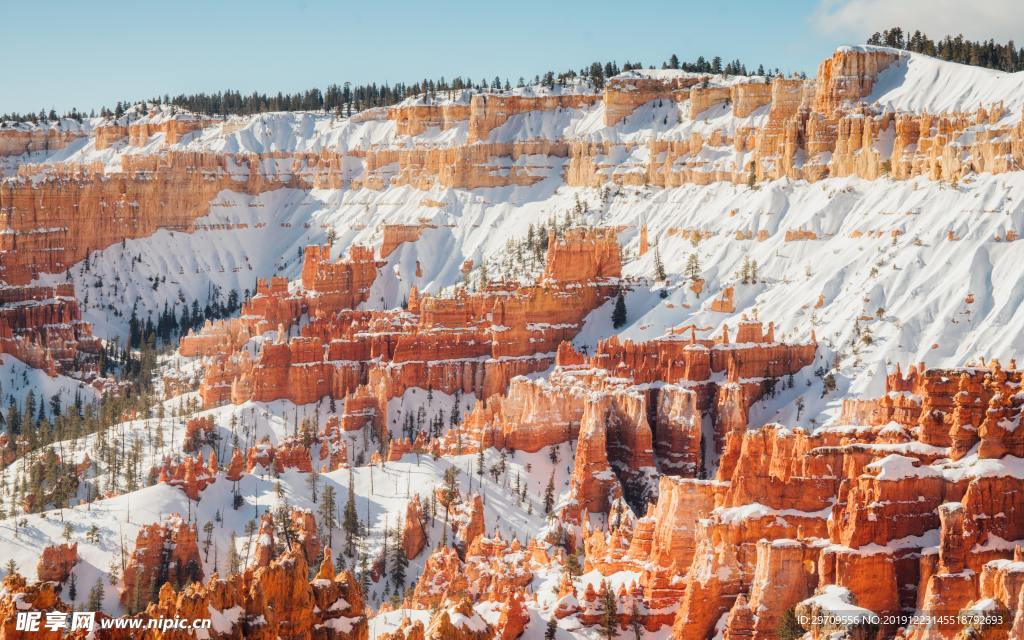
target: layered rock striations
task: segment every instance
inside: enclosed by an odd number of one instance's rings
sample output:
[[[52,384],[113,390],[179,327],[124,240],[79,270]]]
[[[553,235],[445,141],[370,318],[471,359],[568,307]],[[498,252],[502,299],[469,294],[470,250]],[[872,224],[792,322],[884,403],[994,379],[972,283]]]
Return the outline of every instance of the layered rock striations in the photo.
[[[869,417],[869,424],[821,428],[814,432],[774,425],[729,431],[715,480],[663,476],[656,503],[632,527],[594,532],[587,540],[587,563],[608,576],[621,571],[636,572],[649,614],[643,618],[649,629],[672,623],[674,638],[704,637],[719,629],[728,637],[773,638],[787,611],[798,611],[809,621],[832,619],[834,623],[808,623],[805,629],[815,637],[873,637],[878,630],[889,636],[902,627],[907,638],[954,638],[985,629],[986,637],[1006,638],[1021,608],[1016,569],[1024,533],[1020,495],[1024,478],[1019,451],[1005,444],[1020,416],[1019,371],[992,361],[987,366],[958,370],[926,370],[915,367],[889,376],[889,392],[874,404],[846,405],[847,412]],[[935,422],[945,422],[948,433],[975,432],[975,439],[966,453],[954,456],[954,440],[941,447],[921,441],[935,432]],[[986,422],[1003,425],[991,433],[988,447],[967,421]],[[890,412],[895,399],[931,410]],[[995,614],[973,618],[957,617],[962,612]],[[972,619],[988,621],[980,627]]]
[[[379,265],[371,253],[356,246],[346,261],[332,262],[326,259],[326,248],[311,247],[306,250],[301,288],[291,292],[284,282],[261,283],[255,296],[244,306],[241,318],[228,324],[212,324],[182,340],[182,354],[212,356],[199,391],[208,407],[228,401],[289,399],[300,404],[328,396],[345,401],[344,424],[356,419],[355,407],[375,425],[383,424],[387,399],[401,395],[409,387],[427,387],[448,393],[476,393],[480,398],[504,391],[513,377],[548,367],[560,342],[572,338],[582,325],[583,317],[610,295],[620,275],[619,246],[613,233],[601,230],[570,229],[564,239],[550,239],[545,275],[536,285],[524,286],[496,283],[477,293],[456,292],[452,297],[411,296],[408,311],[351,311],[366,296]],[[246,338],[277,327],[280,336],[305,313],[312,317],[295,338],[264,343],[255,359],[239,350]]]
[[[42,370],[51,376],[63,372],[76,372],[90,378],[95,377],[97,370],[97,358],[103,345],[92,333],[92,325],[83,321],[73,286],[69,284],[59,284],[54,286],[33,285],[27,286],[0,286],[0,352],[11,355],[31,366]]]

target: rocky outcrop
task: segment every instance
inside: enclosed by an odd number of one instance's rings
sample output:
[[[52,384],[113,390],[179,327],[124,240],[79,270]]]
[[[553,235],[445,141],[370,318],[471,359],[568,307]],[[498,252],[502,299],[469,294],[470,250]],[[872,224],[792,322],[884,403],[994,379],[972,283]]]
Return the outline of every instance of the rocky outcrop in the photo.
[[[51,545],[44,548],[37,565],[37,579],[41,581],[49,581],[63,583],[69,576],[73,567],[78,561],[77,543],[71,544],[65,543],[57,545]]]
[[[469,143],[486,141],[491,131],[502,125],[512,116],[531,111],[553,111],[565,109],[578,109],[596,103],[599,96],[584,94],[569,94],[535,97],[529,96],[477,94],[471,97],[469,120]]]
[[[70,609],[60,598],[58,586],[52,582],[43,581],[30,584],[18,572],[5,576],[2,585],[4,590],[0,594],[0,638],[7,640],[58,640],[64,636],[63,629],[47,629],[43,623],[46,613],[68,613]],[[18,629],[18,613],[26,611],[40,612],[42,618],[37,630]]]
[[[191,500],[198,500],[201,492],[217,479],[217,462],[215,453],[211,453],[209,462],[204,462],[204,457],[202,451],[195,456],[185,456],[180,463],[174,463],[166,458],[157,472],[158,481],[181,489]]]
[[[351,572],[335,572],[328,549],[316,574],[309,580],[309,570],[301,551],[295,549],[285,553],[265,566],[249,568],[243,573],[222,577],[215,572],[206,584],[195,582],[178,591],[165,583],[155,600],[135,615],[143,620],[143,629],[150,618],[180,618],[188,620],[214,618],[216,622],[211,634],[212,638],[238,640],[245,639],[270,640],[280,639],[349,640],[368,640],[367,610],[360,585]],[[186,638],[179,630],[163,631],[147,629],[141,637],[149,640]]]
[[[21,155],[29,153],[54,151],[62,149],[72,142],[88,135],[87,130],[73,121],[65,120],[58,123],[53,123],[48,126],[23,123],[0,123],[0,157]]]
[[[177,515],[165,516],[164,521],[143,526],[136,537],[135,550],[129,555],[123,576],[123,584],[120,594],[121,601],[130,611],[145,607],[146,603],[155,600],[166,583],[182,588],[188,584],[201,580],[203,575],[198,546],[198,536],[195,524],[187,524]]]
[[[380,257],[383,259],[388,257],[400,245],[407,242],[414,242],[419,239],[423,232],[428,229],[437,228],[433,225],[425,224],[410,225],[392,224],[383,225],[381,229],[383,238],[380,250]]]
[[[584,512],[607,512],[611,501],[617,497],[616,492],[620,490],[617,479],[610,467],[607,452],[607,442],[606,421],[610,407],[610,399],[606,395],[599,400],[589,401],[585,404],[570,486],[570,490]]]
[[[842,47],[830,58],[821,63],[816,80],[816,90],[814,98],[814,110],[827,115],[847,101],[856,101],[869,94],[879,73],[898,59],[900,55],[897,51],[878,47]]]
[[[428,387],[448,393],[472,393],[484,398],[505,391],[514,376],[547,368],[558,345],[576,334],[586,314],[611,294],[622,270],[616,234],[604,229],[569,229],[563,238],[550,238],[545,272],[539,284],[515,287],[501,282],[473,295],[461,290],[451,297],[410,295],[409,310],[363,312],[350,310],[366,297],[378,266],[369,250],[354,246],[347,261],[330,262],[328,247],[310,247],[306,249],[300,290],[289,290],[283,278],[259,282],[256,295],[243,306],[242,317],[234,322],[250,328],[234,330],[215,323],[185,339],[186,353],[210,353],[213,360],[205,371],[199,393],[208,407],[226,402],[267,401],[285,398],[301,404],[328,396],[346,401],[341,425],[345,430],[385,424],[387,401],[413,387]],[[223,348],[239,342],[229,336],[257,335],[277,326],[280,339],[264,343],[254,359],[246,351],[225,353]],[[313,316],[297,335],[284,342],[285,329],[295,324],[304,311]],[[212,339],[203,336],[209,329]]]
[[[446,130],[469,118],[470,110],[469,105],[454,103],[444,104],[405,104],[387,108],[387,119],[395,122],[395,130],[398,135],[417,136],[433,127],[437,127],[442,130]]]
[[[419,496],[417,493],[413,499],[409,501],[403,523],[402,538],[402,545],[407,559],[413,559],[417,557],[426,545],[426,533],[423,527],[423,521],[424,517]]]
[[[103,345],[92,333],[92,325],[83,321],[73,286],[69,284],[59,284],[52,286],[0,286],[0,353],[6,353],[51,376],[61,373],[77,372],[83,378],[90,380],[96,378],[98,357]]]

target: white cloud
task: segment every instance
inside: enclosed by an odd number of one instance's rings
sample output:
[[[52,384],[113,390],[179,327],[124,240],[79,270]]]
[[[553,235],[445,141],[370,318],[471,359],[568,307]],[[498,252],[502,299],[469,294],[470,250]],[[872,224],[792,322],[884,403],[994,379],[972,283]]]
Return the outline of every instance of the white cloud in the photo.
[[[823,31],[850,38],[850,42],[861,42],[872,33],[896,26],[912,31],[919,30],[937,40],[946,35],[962,34],[971,39],[994,39],[998,42],[1016,38],[1018,47],[1024,44],[1024,15],[1019,0],[820,0],[812,19],[813,23]]]

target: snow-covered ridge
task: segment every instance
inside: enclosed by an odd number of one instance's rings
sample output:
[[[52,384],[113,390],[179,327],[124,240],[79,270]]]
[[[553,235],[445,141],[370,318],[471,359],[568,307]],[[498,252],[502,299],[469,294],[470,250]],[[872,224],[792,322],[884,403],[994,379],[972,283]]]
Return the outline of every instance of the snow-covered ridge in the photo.
[[[990,108],[998,104],[1008,111],[1009,120],[1019,121],[1024,103],[1024,72],[1011,73],[936,59],[923,54],[881,47],[864,46],[856,49],[877,50],[898,54],[898,59],[879,75],[870,95],[864,98],[864,102],[883,111],[937,114],[957,112],[972,112],[980,107]]]

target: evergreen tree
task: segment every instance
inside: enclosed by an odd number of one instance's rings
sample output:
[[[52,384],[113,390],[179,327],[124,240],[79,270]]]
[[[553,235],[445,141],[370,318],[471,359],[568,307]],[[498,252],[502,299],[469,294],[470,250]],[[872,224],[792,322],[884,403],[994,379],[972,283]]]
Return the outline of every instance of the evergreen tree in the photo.
[[[348,500],[344,511],[342,527],[346,535],[346,550],[349,557],[353,557],[356,547],[356,542],[359,535],[360,524],[356,508],[353,475],[350,468],[348,492]]]
[[[238,574],[241,570],[241,559],[237,551],[236,539],[234,534],[232,531],[229,542],[229,547],[228,570],[229,574]]]
[[[779,640],[796,640],[804,635],[806,631],[799,623],[793,608],[789,608],[783,615],[776,630],[776,634]]]
[[[9,398],[7,410],[7,429],[10,434],[16,436],[21,434],[21,414],[15,398],[12,394]],[[10,446],[15,446],[14,438],[9,442]]]
[[[699,258],[696,252],[689,254],[685,271],[688,278],[692,280],[696,280],[700,278],[701,272],[701,267],[699,262]]]
[[[602,581],[601,589],[598,595],[598,607],[600,618],[599,624],[605,637],[610,640],[617,635],[618,621],[618,604],[617,597],[607,581]]]
[[[322,526],[326,525],[327,529],[327,538],[329,542],[333,539],[333,530],[336,524],[335,513],[337,506],[336,497],[336,493],[333,485],[329,484],[324,488],[319,506],[319,512]]]
[[[550,514],[553,508],[555,496],[554,477],[554,472],[553,469],[544,493],[544,510],[545,514]]]
[[[667,277],[666,271],[660,255],[660,251],[658,246],[656,244],[654,254],[654,272],[655,280],[660,281],[664,281]]]
[[[617,295],[611,319],[612,321],[613,327],[617,329],[623,327],[627,321],[627,312],[623,293],[621,292]]]
[[[402,543],[402,532],[403,528],[400,521],[393,532],[395,532],[391,555],[391,577],[397,594],[404,588],[406,573],[409,561]]]
[[[643,626],[641,620],[641,612],[639,606],[635,600],[634,600],[632,604],[629,624],[634,634],[636,640],[641,640]]]
[[[86,610],[91,611],[102,611],[102,604],[105,594],[102,577],[99,577],[89,592]]]
[[[307,476],[307,487],[309,490],[310,497],[313,503],[316,504],[318,500],[318,493],[317,495],[319,475],[314,468]]]
[[[548,621],[545,631],[544,640],[555,640],[558,628],[558,620],[556,616],[552,614]]]

